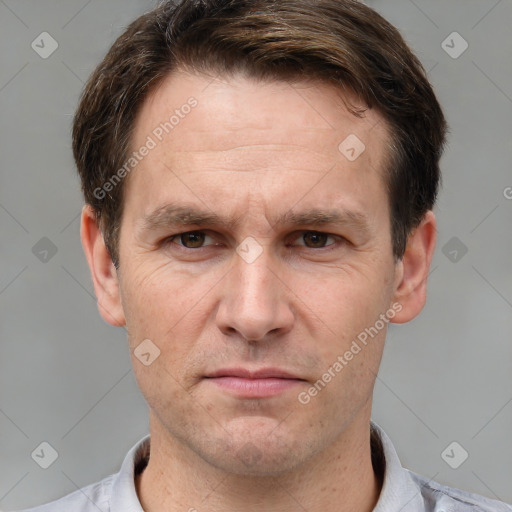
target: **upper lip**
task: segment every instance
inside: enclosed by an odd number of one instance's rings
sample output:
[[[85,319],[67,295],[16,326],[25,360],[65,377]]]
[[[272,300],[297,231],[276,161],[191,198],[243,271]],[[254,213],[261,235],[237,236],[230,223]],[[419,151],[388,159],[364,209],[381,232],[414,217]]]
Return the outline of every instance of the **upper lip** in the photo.
[[[251,370],[243,368],[226,368],[217,370],[205,376],[208,378],[223,377],[235,377],[252,379],[275,378],[293,379],[304,380],[299,377],[279,368],[267,367],[269,368],[263,368],[256,370]]]

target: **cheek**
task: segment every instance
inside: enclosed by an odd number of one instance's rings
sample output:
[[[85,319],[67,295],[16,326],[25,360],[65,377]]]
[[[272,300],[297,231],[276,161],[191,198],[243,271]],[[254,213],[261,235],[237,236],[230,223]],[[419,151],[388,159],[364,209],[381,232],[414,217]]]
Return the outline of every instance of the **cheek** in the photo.
[[[381,295],[377,292],[377,282],[373,287],[371,281],[357,280],[357,282],[341,281],[321,294],[316,295],[317,303],[322,299],[323,307],[317,309],[319,317],[324,325],[328,325],[325,338],[313,340],[312,348],[321,358],[322,364],[317,377],[320,381],[316,387],[322,389],[318,393],[319,398],[316,404],[320,409],[327,405],[333,417],[347,417],[354,412],[353,408],[362,405],[370,397],[382,356],[388,323],[381,320],[380,315],[385,315],[390,308],[388,300],[391,294]],[[310,293],[310,300],[314,302],[314,298]]]
[[[170,329],[173,323],[189,309],[195,294],[195,289],[191,282],[185,281],[178,270],[174,269],[168,264],[158,266],[141,263],[140,265],[132,265],[126,272],[128,278],[123,281],[123,299],[128,319],[137,328],[140,322],[145,326],[158,326],[165,322]]]
[[[302,293],[305,305],[302,309],[303,318],[317,318],[316,322],[320,327],[316,333],[311,329],[314,344],[311,348],[319,357],[323,366],[320,370],[329,383],[327,392],[322,392],[324,399],[336,401],[338,396],[353,397],[359,396],[359,400],[365,400],[367,395],[371,390],[381,360],[388,323],[381,320],[380,315],[385,315],[389,311],[392,298],[392,272],[385,273],[381,266],[376,272],[374,267],[367,266],[345,272],[324,280],[316,286],[308,286]],[[335,408],[343,406],[342,402],[337,403]],[[331,374],[325,374],[330,370]]]
[[[157,346],[160,353],[158,362],[165,361],[165,365],[173,374],[181,375],[185,362],[196,348],[196,342],[200,339],[212,309],[213,288],[219,279],[212,279],[208,276],[190,276],[181,269],[173,268],[170,264],[146,266],[142,265],[132,266],[128,274],[130,278],[122,282],[122,299],[125,312],[129,342],[132,354],[143,340],[148,339]],[[133,360],[135,366],[140,365],[139,361]]]
[[[328,275],[306,284],[300,281],[295,282],[296,295],[316,314],[337,332],[348,333],[352,329],[360,329],[368,326],[368,322],[373,323],[378,316],[387,310],[393,294],[393,280],[394,274],[390,265],[385,266],[378,262],[373,262],[369,264],[340,268]]]

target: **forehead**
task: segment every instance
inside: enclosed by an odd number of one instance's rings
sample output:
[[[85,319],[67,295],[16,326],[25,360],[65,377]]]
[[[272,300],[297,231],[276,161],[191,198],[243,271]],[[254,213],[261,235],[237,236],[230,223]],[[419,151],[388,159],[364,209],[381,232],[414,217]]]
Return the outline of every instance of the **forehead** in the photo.
[[[370,132],[382,139],[387,135],[386,122],[376,110],[366,109],[362,117],[358,118],[347,110],[345,101],[364,110],[364,106],[355,94],[318,81],[289,82],[285,81],[261,81],[239,74],[233,76],[209,75],[179,71],[174,71],[146,99],[135,122],[133,142],[135,146],[144,140],[145,136],[157,130],[160,124],[171,123],[164,132],[165,144],[170,148],[185,143],[190,150],[203,149],[210,143],[230,146],[234,135],[245,138],[250,142],[252,137],[257,136],[259,140],[265,132],[269,143],[291,143],[290,137],[295,136],[293,140],[307,149],[310,142],[324,141],[323,148],[332,148],[332,143],[352,129],[356,130],[361,138],[369,139]],[[201,133],[208,133],[208,138],[196,137]],[[192,102],[198,104],[191,109],[187,106]]]
[[[164,203],[177,188],[192,199],[201,195],[201,186],[217,194],[228,188],[246,202],[257,196],[272,198],[272,185],[277,190],[286,184],[293,189],[301,182],[306,189],[328,172],[330,178],[322,184],[329,194],[335,195],[333,180],[343,178],[348,184],[347,190],[358,190],[366,180],[370,191],[377,182],[382,187],[388,140],[388,130],[382,117],[376,110],[366,110],[361,119],[348,111],[343,99],[358,107],[362,107],[356,96],[320,82],[261,82],[245,76],[209,76],[178,71],[169,75],[145,101],[135,122],[131,150],[137,152],[145,146],[151,146],[129,177],[126,196],[138,210],[148,210],[148,204]]]

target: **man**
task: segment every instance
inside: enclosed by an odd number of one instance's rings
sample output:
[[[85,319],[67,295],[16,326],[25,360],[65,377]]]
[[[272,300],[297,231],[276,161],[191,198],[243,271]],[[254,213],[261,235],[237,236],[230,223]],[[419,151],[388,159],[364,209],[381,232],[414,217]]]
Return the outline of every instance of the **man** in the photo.
[[[80,231],[103,319],[127,330],[135,376],[150,408],[150,435],[130,450],[118,474],[33,511],[224,511],[244,510],[293,511],[511,511],[510,505],[432,482],[402,468],[389,438],[371,419],[372,394],[389,323],[405,323],[418,315],[425,304],[426,282],[437,235],[433,209],[438,188],[440,159],[446,131],[444,116],[422,68],[396,30],[371,9],[354,0],[188,0],[176,6],[166,3],[135,21],[116,42],[88,82],[75,118],[72,143],[85,197]]]

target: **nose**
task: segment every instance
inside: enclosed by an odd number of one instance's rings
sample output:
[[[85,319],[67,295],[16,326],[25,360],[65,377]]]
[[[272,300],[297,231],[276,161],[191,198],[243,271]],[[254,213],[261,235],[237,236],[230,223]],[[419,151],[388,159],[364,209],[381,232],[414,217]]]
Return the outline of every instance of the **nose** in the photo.
[[[217,326],[225,335],[232,335],[236,333],[249,341],[260,341],[272,335],[282,335],[291,330],[294,320],[294,315],[290,302],[290,289],[283,276],[279,275],[278,267],[269,257],[267,247],[255,261],[247,262],[236,253],[234,266],[227,275],[216,317]]]

